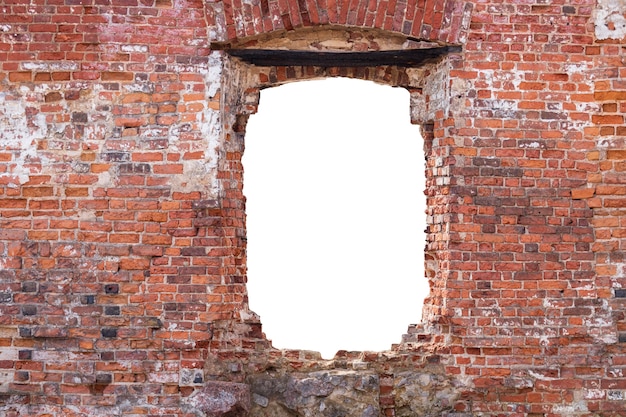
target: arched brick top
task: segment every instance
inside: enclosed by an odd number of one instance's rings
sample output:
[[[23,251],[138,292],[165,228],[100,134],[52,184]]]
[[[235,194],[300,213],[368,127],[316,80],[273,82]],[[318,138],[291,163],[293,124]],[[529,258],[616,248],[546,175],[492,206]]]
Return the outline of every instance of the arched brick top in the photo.
[[[448,44],[463,44],[470,19],[473,4],[459,0],[254,0],[250,1],[234,0],[224,0],[222,10],[214,9],[214,17],[223,23],[222,30],[214,41],[232,41],[244,38],[249,38],[278,31],[291,30],[304,27],[328,26],[358,27],[369,29],[379,29],[422,40]]]

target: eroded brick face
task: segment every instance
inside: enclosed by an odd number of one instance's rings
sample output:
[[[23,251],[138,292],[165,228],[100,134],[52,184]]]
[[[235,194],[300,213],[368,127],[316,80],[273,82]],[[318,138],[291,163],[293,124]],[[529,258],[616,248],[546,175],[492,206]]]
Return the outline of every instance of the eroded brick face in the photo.
[[[610,0],[582,0],[577,2],[432,0],[399,2],[296,1],[202,2],[186,0],[3,1],[0,11],[0,416],[404,416],[489,417],[626,416],[626,255],[626,124],[626,71],[623,60],[625,6]],[[401,342],[384,352],[341,352],[330,362],[312,352],[275,350],[262,332],[262,319],[249,310],[246,289],[246,234],[241,162],[247,117],[256,111],[260,89],[298,80],[340,76],[370,80],[410,90],[412,120],[422,125],[427,160],[428,242],[425,271],[431,287],[421,325],[409,327]],[[442,57],[411,67],[387,62],[360,66],[280,65],[259,67],[228,55],[231,49],[270,49],[354,53],[440,47],[452,45]]]

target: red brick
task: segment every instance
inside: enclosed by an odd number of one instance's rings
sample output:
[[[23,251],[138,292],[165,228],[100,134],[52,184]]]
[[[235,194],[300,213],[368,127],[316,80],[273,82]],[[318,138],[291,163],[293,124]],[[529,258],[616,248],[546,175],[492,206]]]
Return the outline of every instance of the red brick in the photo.
[[[123,96],[121,102],[124,103],[147,103],[151,102],[151,95],[146,93],[142,93],[138,92],[140,93],[130,93]]]
[[[51,79],[54,81],[69,81],[71,77],[71,73],[69,72],[52,72],[51,75]]]
[[[167,165],[156,165],[154,166],[154,170],[155,174],[181,174],[184,172],[183,165],[181,164],[171,164],[171,163]]]
[[[592,122],[596,124],[623,124],[624,120],[623,116],[619,115],[592,115]]]
[[[607,150],[607,158],[610,159],[626,160],[626,150]]]
[[[131,72],[103,72],[101,76],[103,81],[133,81],[134,79],[134,74]]]
[[[53,194],[53,188],[51,187],[24,187],[22,191],[22,196],[27,197],[33,197],[52,196]]]
[[[593,188],[588,188],[584,189],[580,189],[572,190],[571,194],[573,199],[583,199],[593,197],[595,193],[595,189]]]
[[[23,71],[19,72],[10,72],[9,75],[9,81],[14,82],[27,82],[32,81],[33,77],[33,73],[29,71]]]
[[[72,78],[75,80],[97,80],[99,79],[101,74],[99,72],[93,71],[79,71],[71,73]]]
[[[154,152],[152,153],[133,153],[132,156],[132,160],[136,162],[146,162],[163,161],[164,155],[163,157],[163,153],[159,152]]]
[[[19,109],[19,115],[4,118],[32,136],[37,152],[25,154],[22,141],[0,152],[0,255],[0,322],[0,346],[10,352],[1,364],[17,374],[8,386],[15,404],[29,416],[42,403],[50,415],[65,415],[72,406],[88,416],[103,407],[116,408],[116,394],[132,390],[128,412],[185,417],[181,399],[199,392],[205,381],[179,387],[186,369],[209,369],[212,378],[240,381],[237,372],[253,379],[259,363],[271,363],[282,376],[334,367],[379,369],[381,416],[416,411],[396,408],[396,382],[419,374],[437,382],[464,375],[464,387],[452,386],[452,401],[441,406],[454,412],[536,417],[563,409],[577,400],[586,413],[625,415],[624,401],[607,399],[625,387],[624,379],[605,370],[626,364],[619,339],[626,330],[619,255],[626,243],[625,198],[626,75],[620,42],[596,39],[588,26],[594,8],[576,4],[538,4],[441,0],[364,2],[322,0],[207,3],[189,0],[180,11],[168,0],[115,0],[103,15],[102,4],[52,0],[47,3],[8,2],[2,20],[10,28],[0,52],[6,109]],[[230,124],[256,110],[259,89],[326,75],[366,79],[388,85],[409,86],[422,70],[410,73],[399,67],[359,68],[288,67],[248,68],[232,60],[207,85],[208,34],[215,31],[215,18],[224,18],[223,46],[258,48],[277,36],[327,34],[323,25],[349,23],[347,44],[358,50],[381,48],[375,41],[402,34],[464,48],[439,64],[423,66],[428,78],[408,88],[415,99],[424,102],[430,124],[423,125],[429,207],[428,273],[432,289],[425,306],[425,327],[410,327],[410,346],[400,343],[387,353],[342,352],[332,364],[304,351],[271,349],[256,316],[247,313],[245,219],[242,179],[243,123]],[[218,155],[207,178],[217,178],[218,189],[186,175],[182,161],[203,160],[208,153]],[[389,195],[372,224],[383,227],[394,213],[394,195]],[[206,149],[208,123],[217,123],[222,130],[215,149]],[[40,81],[36,91],[13,84]],[[436,95],[440,80],[446,80],[446,94]],[[239,72],[234,83],[226,76],[235,66]],[[204,119],[205,106],[219,118]],[[5,175],[19,166],[19,176]]]

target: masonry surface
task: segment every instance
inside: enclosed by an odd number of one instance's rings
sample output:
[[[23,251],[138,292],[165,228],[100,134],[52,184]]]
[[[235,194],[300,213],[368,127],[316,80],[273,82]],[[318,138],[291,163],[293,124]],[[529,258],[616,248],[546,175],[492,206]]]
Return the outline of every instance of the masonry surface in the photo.
[[[626,4],[611,0],[550,1],[366,0],[4,0],[0,5],[0,416],[241,416],[614,417],[626,415],[626,68],[625,64]],[[421,325],[413,325],[385,352],[339,352],[333,360],[322,360],[316,352],[274,349],[262,331],[262,319],[247,308],[246,234],[241,162],[247,117],[256,111],[260,89],[302,80],[338,76],[364,79],[409,90],[413,122],[422,126],[427,163],[428,231],[426,274],[431,288]],[[251,55],[273,57],[271,62],[244,59]]]

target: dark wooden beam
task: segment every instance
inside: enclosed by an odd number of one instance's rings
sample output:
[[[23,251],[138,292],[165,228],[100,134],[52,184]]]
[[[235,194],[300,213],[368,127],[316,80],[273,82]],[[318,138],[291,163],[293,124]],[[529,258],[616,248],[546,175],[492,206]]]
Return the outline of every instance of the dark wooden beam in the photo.
[[[355,52],[333,52],[301,51],[266,49],[226,49],[227,54],[237,57],[248,63],[258,66],[308,66],[331,67],[366,67],[390,65],[404,67],[417,67],[437,60],[441,57],[451,53],[461,52],[461,47],[455,46],[440,47],[423,49],[414,49],[383,51]]]

